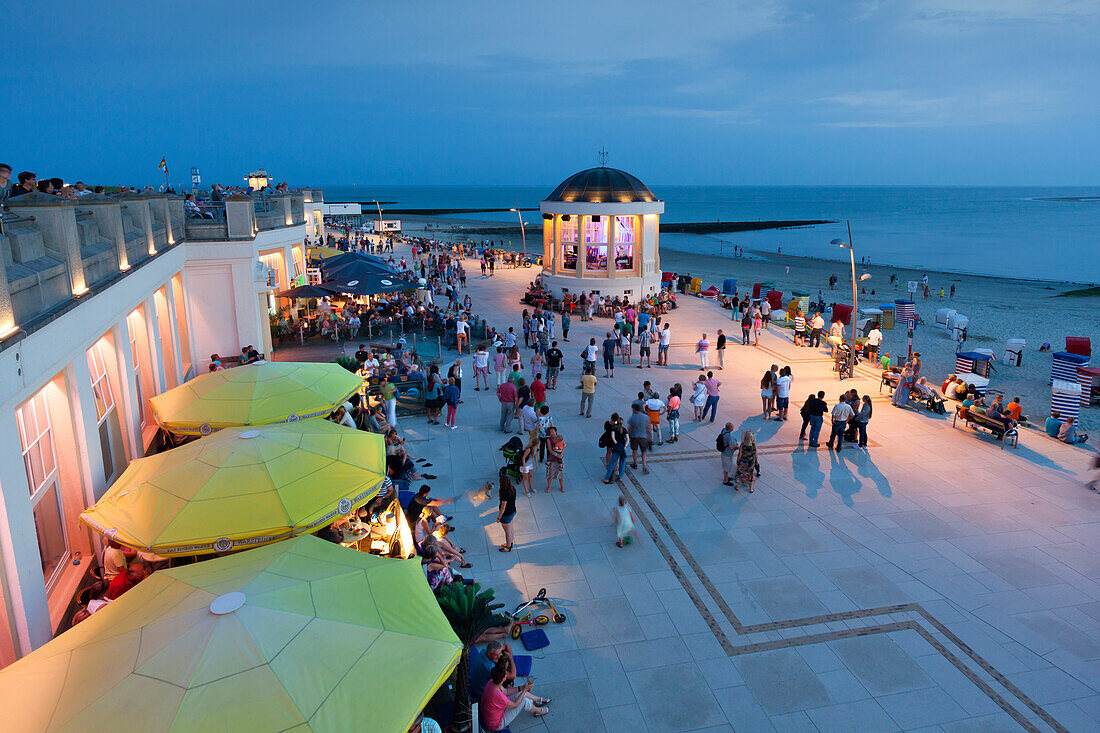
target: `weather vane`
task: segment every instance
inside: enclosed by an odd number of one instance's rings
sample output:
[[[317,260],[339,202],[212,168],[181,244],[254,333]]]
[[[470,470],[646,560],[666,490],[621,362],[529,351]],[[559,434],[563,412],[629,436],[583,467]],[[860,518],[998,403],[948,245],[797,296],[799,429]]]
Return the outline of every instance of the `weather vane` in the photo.
[[[606,165],[608,153],[602,145],[600,150],[597,155],[599,165],[604,168]]]

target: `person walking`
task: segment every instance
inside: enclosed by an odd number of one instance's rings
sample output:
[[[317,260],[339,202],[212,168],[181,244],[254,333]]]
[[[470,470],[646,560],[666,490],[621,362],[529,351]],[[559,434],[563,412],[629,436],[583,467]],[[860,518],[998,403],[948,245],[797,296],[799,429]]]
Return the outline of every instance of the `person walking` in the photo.
[[[512,522],[516,513],[516,503],[517,493],[508,474],[501,474],[499,492],[498,490],[499,501],[497,521],[502,527],[504,533],[505,541],[498,549],[502,552],[512,552],[514,541]]]
[[[464,313],[456,322],[456,341],[458,353],[462,355],[464,345],[466,345],[469,339],[469,325],[467,316]]]
[[[759,346],[759,337],[763,322],[762,315],[760,308],[755,308],[753,314],[753,328],[754,346]]]
[[[548,430],[548,441],[549,455],[546,465],[547,480],[546,493],[550,491],[553,482],[557,479],[561,493],[565,493],[563,478],[565,440],[558,432],[556,427],[551,426]]]
[[[506,433],[510,431],[511,424],[516,412],[516,407],[518,399],[518,391],[514,383],[510,381],[504,381],[497,388],[497,394],[500,404],[500,411],[499,430]]]
[[[619,340],[610,332],[606,332],[606,337],[602,344],[602,353],[603,363],[605,370],[605,377],[613,378],[614,374],[615,360],[615,355],[616,351],[619,347]]]
[[[443,398],[446,405],[447,413],[445,426],[453,430],[457,428],[456,421],[457,408],[460,400],[459,399],[460,392],[455,384],[455,379],[452,377],[447,379],[447,384],[443,389]]]
[[[627,422],[627,426],[632,453],[632,468],[637,469],[637,453],[641,451],[643,473],[648,475],[647,454],[651,446],[651,426],[649,418],[642,411],[642,406],[635,402],[632,406],[632,413]]]
[[[734,426],[732,422],[727,422],[718,437],[718,444],[721,448],[721,459],[723,474],[722,484],[728,486],[736,486],[731,479],[735,470],[735,461],[737,456],[739,445],[734,433]]]
[[[811,325],[810,341],[809,346],[815,348],[820,347],[821,335],[825,326],[825,323],[821,313],[817,312],[812,320]]]
[[[706,380],[704,380],[704,387],[706,391],[706,400],[701,415],[701,420],[705,420],[709,409],[711,415],[710,420],[711,423],[715,422],[717,405],[720,399],[720,389],[721,382],[714,377],[713,372],[708,371]]]
[[[754,492],[753,482],[760,473],[755,437],[752,432],[747,430],[743,432],[738,451],[734,484],[735,490],[740,483],[746,485],[750,493]]]
[[[780,370],[778,378],[775,381],[775,386],[777,417],[775,419],[778,421],[786,421],[788,417],[790,391],[793,377],[792,376],[790,366],[786,366]]]
[[[715,348],[718,358],[718,364],[717,369],[722,370],[724,369],[724,356],[727,340],[722,329],[718,329]]]
[[[639,348],[639,360],[636,368],[643,369],[642,360],[646,360],[646,367],[651,369],[651,344],[653,336],[651,331],[647,328],[640,330],[638,334]]]
[[[871,399],[869,395],[862,396],[862,403],[859,410],[856,414],[855,418],[858,435],[857,447],[867,449],[867,426],[872,415],[873,411]]]
[[[638,535],[635,525],[634,517],[631,510],[627,505],[627,501],[625,496],[620,496],[616,507],[613,511],[612,520],[616,527],[617,540],[616,541],[616,546],[622,548],[625,544],[629,544],[638,539]]]
[[[556,390],[558,376],[563,366],[564,353],[558,347],[557,341],[552,341],[550,349],[547,350],[545,358],[547,374],[546,384],[549,389]]]
[[[707,370],[708,366],[708,355],[710,344],[705,333],[703,333],[701,338],[696,345],[696,352],[698,356],[702,370]]]
[[[596,360],[600,349],[597,347],[595,338],[590,338],[590,343],[582,351],[583,369],[583,373],[588,374],[595,374],[596,366]]]
[[[800,415],[802,418],[802,423],[798,440],[801,441],[806,439],[806,432],[810,424],[811,410],[810,412],[811,405],[814,399],[814,395],[811,393],[806,399],[800,409]]]
[[[830,414],[832,422],[831,433],[827,444],[830,449],[834,449],[834,439],[836,443],[835,451],[841,452],[844,438],[844,434],[848,421],[853,418],[855,413],[845,399],[845,395],[843,393],[838,399],[837,403],[833,408]]]
[[[581,376],[580,383],[582,392],[580,404],[580,415],[591,418],[592,409],[597,381],[597,376],[593,373],[586,373]]]
[[[397,385],[387,379],[381,384],[380,395],[384,403],[386,410],[388,424],[396,429],[397,425],[396,409]]]
[[[628,441],[628,433],[617,414],[612,416],[607,433],[608,450],[607,467],[603,481],[604,484],[611,484],[617,466],[618,472],[618,480],[622,479],[626,463],[626,452]]]
[[[566,311],[562,313],[561,322],[562,340],[565,342],[569,342],[568,335],[571,325],[571,317],[569,312]]]

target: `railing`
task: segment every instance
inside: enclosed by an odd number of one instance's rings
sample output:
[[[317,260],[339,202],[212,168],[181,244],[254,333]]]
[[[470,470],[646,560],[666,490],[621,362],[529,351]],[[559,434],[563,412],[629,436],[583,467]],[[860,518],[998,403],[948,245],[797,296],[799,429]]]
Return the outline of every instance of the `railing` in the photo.
[[[0,235],[7,234],[6,228],[18,223],[27,223],[32,222],[35,220],[33,216],[18,216],[13,214],[0,211]]]

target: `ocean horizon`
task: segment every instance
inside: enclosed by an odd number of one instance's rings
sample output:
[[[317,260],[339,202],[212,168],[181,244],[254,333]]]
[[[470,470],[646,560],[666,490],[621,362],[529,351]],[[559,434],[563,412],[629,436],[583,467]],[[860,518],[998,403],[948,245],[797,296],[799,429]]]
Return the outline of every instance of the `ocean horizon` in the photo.
[[[1100,283],[1100,187],[1056,186],[689,186],[651,184],[650,188],[666,205],[663,222],[694,222],[821,219],[836,222],[808,227],[704,235],[663,233],[662,247],[698,254],[722,255],[732,253],[733,246],[826,259],[844,259],[830,240],[847,237],[846,221],[850,221],[856,257],[877,264],[1023,279],[1083,283]],[[382,207],[409,209],[535,208],[556,185],[486,186],[335,185],[321,186],[327,202],[393,202]],[[514,212],[448,215],[447,219],[517,222]],[[524,216],[529,225],[539,226],[537,211]]]

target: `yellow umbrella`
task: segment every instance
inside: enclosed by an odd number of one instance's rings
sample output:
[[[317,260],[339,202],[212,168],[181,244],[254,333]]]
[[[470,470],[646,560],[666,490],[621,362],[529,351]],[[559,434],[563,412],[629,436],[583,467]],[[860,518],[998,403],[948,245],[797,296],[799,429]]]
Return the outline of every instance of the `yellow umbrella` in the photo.
[[[362,379],[335,363],[311,363],[277,362],[247,365],[200,376],[150,399],[155,418],[162,427],[175,434],[207,435],[215,430],[228,427],[298,421],[329,414],[361,388]]]
[[[323,419],[242,429],[233,428],[171,450],[132,462],[96,505],[82,513],[79,518],[94,530],[127,546],[165,556],[223,552],[230,549],[265,544],[314,530],[372,499],[385,479],[385,452],[383,436],[343,427]]]
[[[0,672],[0,704],[8,731],[137,731],[366,731],[402,733],[454,668],[462,648],[426,583],[419,561],[379,558],[305,535],[291,541],[156,573],[81,623]]]

